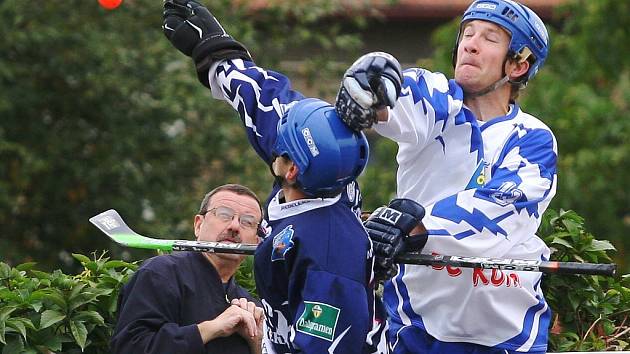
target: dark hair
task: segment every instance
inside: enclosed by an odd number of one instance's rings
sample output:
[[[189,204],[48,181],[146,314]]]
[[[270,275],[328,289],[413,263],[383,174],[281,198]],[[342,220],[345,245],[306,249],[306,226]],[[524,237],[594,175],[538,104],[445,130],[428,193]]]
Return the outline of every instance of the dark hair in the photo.
[[[200,206],[199,210],[199,214],[206,212],[211,197],[219,192],[223,191],[227,191],[232,192],[239,195],[244,195],[249,196],[254,199],[257,203],[261,211],[261,214],[263,214],[262,204],[256,194],[250,189],[242,185],[236,184],[226,184],[215,188],[206,194],[203,199]]]

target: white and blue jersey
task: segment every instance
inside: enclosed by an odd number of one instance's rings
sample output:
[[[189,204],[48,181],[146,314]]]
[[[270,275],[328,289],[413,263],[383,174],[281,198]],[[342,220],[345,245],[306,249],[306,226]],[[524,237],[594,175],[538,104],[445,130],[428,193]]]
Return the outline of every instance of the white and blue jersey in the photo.
[[[372,252],[371,243],[360,221],[361,194],[356,183],[352,182],[335,198],[316,198],[285,202],[279,186],[275,185],[267,206],[267,216],[270,233],[255,252],[255,274],[258,293],[261,297],[266,318],[264,328],[264,353],[369,353],[375,351],[383,326],[374,326],[374,296],[372,282]],[[260,157],[269,165],[273,162],[272,148],[276,139],[278,122],[294,103],[304,98],[300,93],[291,89],[290,82],[284,75],[258,67],[252,62],[237,59],[223,61],[214,65],[209,73],[213,97],[229,102],[238,112],[247,132],[248,139]]]
[[[549,258],[549,250],[542,240],[535,235],[543,213],[555,193],[557,149],[556,141],[550,129],[536,118],[521,111],[517,104],[511,105],[508,114],[485,123],[477,120],[474,115],[463,103],[463,90],[452,80],[448,80],[444,75],[420,69],[404,70],[402,94],[395,107],[389,111],[389,121],[374,125],[378,133],[398,142],[397,196],[417,201],[427,208],[423,223],[430,235],[422,253],[450,255],[545,260]],[[405,328],[420,328],[439,341],[472,343],[495,348],[523,352],[542,352],[546,351],[550,312],[540,288],[541,273],[404,265],[400,265],[398,275],[385,285],[384,300],[391,320],[390,345],[412,346],[413,339],[405,338]]]

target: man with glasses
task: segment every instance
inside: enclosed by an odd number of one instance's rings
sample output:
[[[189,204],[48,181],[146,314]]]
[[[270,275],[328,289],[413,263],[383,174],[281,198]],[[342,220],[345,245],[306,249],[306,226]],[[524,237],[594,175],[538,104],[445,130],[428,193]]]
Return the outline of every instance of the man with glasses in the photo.
[[[233,254],[179,252],[155,257],[144,262],[120,293],[117,324],[111,341],[112,353],[219,353],[244,354],[261,352],[263,311],[258,302],[244,289],[236,284],[233,276],[246,256]],[[257,244],[259,240],[258,231],[262,216],[261,204],[257,197],[249,188],[235,184],[227,184],[218,187],[206,194],[194,219],[194,232],[198,241]]]

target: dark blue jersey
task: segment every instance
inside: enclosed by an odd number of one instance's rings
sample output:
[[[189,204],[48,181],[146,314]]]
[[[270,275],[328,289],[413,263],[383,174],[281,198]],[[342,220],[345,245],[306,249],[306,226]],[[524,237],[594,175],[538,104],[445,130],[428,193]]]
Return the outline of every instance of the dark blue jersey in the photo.
[[[305,199],[284,203],[279,186],[275,185],[268,201],[266,217],[269,223],[269,234],[257,251],[255,258],[255,272],[258,291],[262,298],[266,317],[265,328],[265,350],[269,353],[372,353],[379,342],[382,326],[373,324],[374,294],[371,282],[372,272],[371,243],[359,219],[360,213],[361,195],[356,182],[352,182],[335,198]],[[261,158],[270,165],[273,159],[272,150],[277,134],[277,123],[288,110],[304,96],[291,88],[290,82],[284,75],[258,67],[252,62],[237,59],[219,62],[208,72],[213,97],[226,101],[238,112],[250,143]]]
[[[370,283],[372,262],[370,242],[361,223],[345,204],[340,202],[341,196],[328,199],[304,199],[286,203],[279,203],[280,193],[269,205],[269,221],[272,232],[259,247],[255,255],[256,283],[266,313],[265,332],[265,348],[268,353],[368,353],[373,350],[364,343],[372,325],[373,292]]]

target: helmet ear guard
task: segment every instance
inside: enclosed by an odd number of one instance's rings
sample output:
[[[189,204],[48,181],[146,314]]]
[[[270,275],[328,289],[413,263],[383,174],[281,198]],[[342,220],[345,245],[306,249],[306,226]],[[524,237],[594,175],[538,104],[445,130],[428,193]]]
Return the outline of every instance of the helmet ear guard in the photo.
[[[369,157],[369,146],[367,140],[362,132],[355,132],[345,125],[332,106],[326,102],[318,99],[308,98],[298,102],[289,109],[278,123],[278,131],[276,141],[273,148],[273,154],[277,156],[286,156],[297,165],[299,172],[297,179],[297,185],[308,195],[318,197],[328,197],[338,194],[349,183],[357,178],[365,168]]]
[[[491,22],[505,29],[511,35],[508,51],[508,57],[519,62],[526,60],[530,61],[530,69],[517,83],[524,85],[537,73],[544,63],[548,55],[549,45],[549,35],[542,20],[529,8],[512,0],[476,0],[466,10],[462,18],[452,55],[452,63],[454,68],[457,60],[457,52],[464,23],[474,20],[481,20]]]

